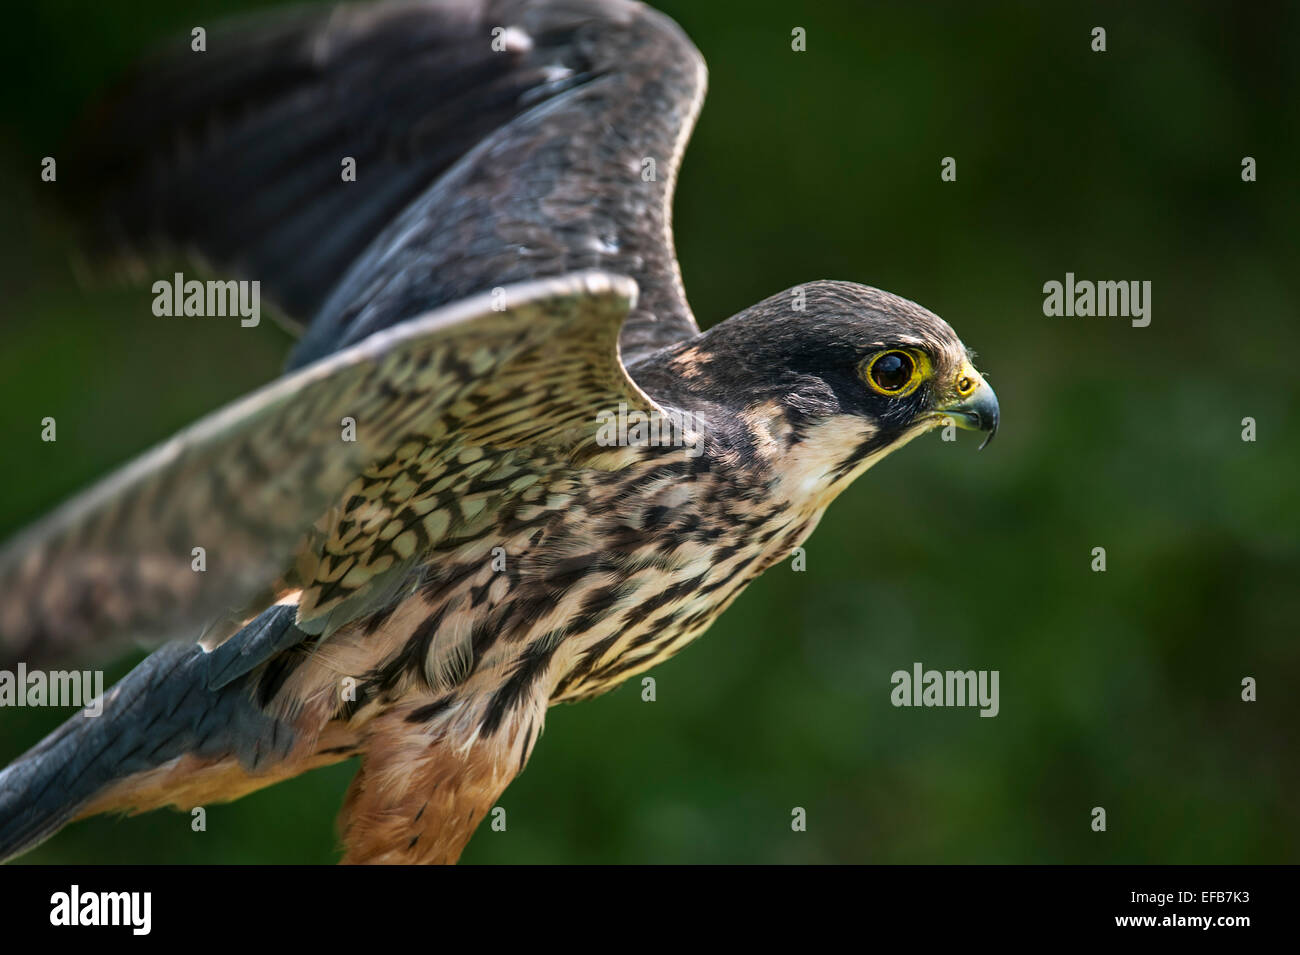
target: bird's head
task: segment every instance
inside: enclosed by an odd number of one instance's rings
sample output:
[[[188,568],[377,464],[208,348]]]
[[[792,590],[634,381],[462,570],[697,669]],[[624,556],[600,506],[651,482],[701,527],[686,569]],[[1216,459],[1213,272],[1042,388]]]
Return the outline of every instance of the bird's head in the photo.
[[[816,497],[835,493],[886,454],[921,434],[949,422],[960,428],[985,432],[989,441],[999,425],[997,395],[972,364],[972,354],[945,321],[915,303],[880,290],[848,282],[817,281],[774,295],[662,355],[656,379],[644,384],[703,420],[713,454],[726,459],[769,458],[781,479]]]

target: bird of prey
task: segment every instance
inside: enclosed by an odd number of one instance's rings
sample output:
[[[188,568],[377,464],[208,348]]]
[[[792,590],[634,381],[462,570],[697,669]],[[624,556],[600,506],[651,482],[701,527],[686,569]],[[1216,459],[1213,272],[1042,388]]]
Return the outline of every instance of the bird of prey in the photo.
[[[676,653],[701,634],[751,581],[805,540],[835,497],[881,458],[945,421],[994,434],[998,402],[949,324],[909,300],[847,281],[812,281],[771,297],[701,332],[687,303],[674,252],[670,209],[677,169],[706,90],[705,62],[678,26],[660,13],[627,0],[431,0],[293,11],[211,32],[202,54],[182,45],[145,66],[97,114],[75,177],[96,190],[78,201],[102,247],[144,262],[159,254],[189,254],[217,273],[257,281],[303,332],[282,378],[193,425],[55,511],[0,551],[0,660],[35,667],[148,639],[160,647],[104,696],[101,716],[79,713],[0,774],[0,859],[24,852],[77,817],[224,801],[328,763],[361,756],[340,820],[345,862],[452,862],[534,749],[550,705],[599,695]]]

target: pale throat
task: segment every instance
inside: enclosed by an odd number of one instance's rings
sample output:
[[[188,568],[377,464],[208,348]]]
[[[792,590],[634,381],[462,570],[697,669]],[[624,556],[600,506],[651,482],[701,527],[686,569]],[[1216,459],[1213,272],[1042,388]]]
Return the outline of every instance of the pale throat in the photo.
[[[806,514],[819,516],[839,494],[882,459],[938,425],[938,420],[923,419],[911,426],[894,441],[856,461],[849,470],[840,470],[853,451],[878,433],[876,427],[870,422],[858,417],[845,415],[832,418],[813,427],[804,438],[787,449],[772,492],[791,507]]]

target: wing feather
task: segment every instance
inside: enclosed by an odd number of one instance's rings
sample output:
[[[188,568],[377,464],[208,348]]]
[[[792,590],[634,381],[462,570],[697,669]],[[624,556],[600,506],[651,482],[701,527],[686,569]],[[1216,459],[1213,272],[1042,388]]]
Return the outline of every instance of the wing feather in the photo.
[[[493,432],[497,445],[565,444],[594,434],[596,410],[620,401],[653,414],[658,408],[626,375],[618,351],[619,328],[636,299],[635,282],[601,273],[581,273],[516,285],[457,303],[393,328],[272,384],[198,422],[74,499],[0,549],[0,646],[4,655],[38,662],[87,645],[106,653],[127,641],[199,636],[189,630],[233,609],[253,613],[271,602],[267,586],[285,575],[309,529],[347,501],[349,486],[368,468],[409,444],[437,449],[470,435]],[[503,433],[487,386],[532,405],[537,418]],[[203,569],[199,569],[194,548],[203,548]]]
[[[71,180],[86,187],[69,198],[92,213],[99,246],[134,258],[188,252],[214,269],[261,282],[263,294],[307,329],[291,361],[298,367],[442,305],[498,286],[591,268],[631,276],[642,292],[622,334],[627,363],[698,332],[682,289],[670,228],[672,196],[681,155],[703,98],[706,73],[699,53],[675,23],[652,9],[626,0],[426,0],[298,10],[255,18],[212,33],[202,56],[190,51],[188,37],[150,62],[96,115]],[[355,180],[343,180],[343,159],[355,161]]]

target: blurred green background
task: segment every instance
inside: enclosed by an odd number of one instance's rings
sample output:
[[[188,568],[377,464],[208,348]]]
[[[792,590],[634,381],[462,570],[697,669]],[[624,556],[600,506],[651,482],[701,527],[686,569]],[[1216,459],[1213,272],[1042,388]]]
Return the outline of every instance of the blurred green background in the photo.
[[[1297,753],[1300,595],[1297,386],[1297,5],[1189,3],[1143,11],[1129,4],[932,3],[708,4],[679,0],[660,4],[687,29],[711,65],[711,91],[683,168],[674,217],[687,292],[705,325],[776,291],[817,277],[863,281],[920,301],[949,320],[979,356],[1002,401],[999,439],[978,455],[975,436],[917,441],[845,493],[809,543],[806,573],[781,564],[757,582],[701,641],[655,671],[658,701],[642,703],[637,680],[596,701],[553,709],[530,767],[503,797],[508,830],[478,832],[466,862],[1295,862],[1300,856]],[[7,535],[173,430],[276,375],[290,340],[277,326],[156,320],[148,287],[98,287],[78,281],[69,228],[46,211],[39,157],[56,154],[79,107],[153,42],[251,5],[145,0],[125,6],[43,0],[11,9],[0,48],[9,94],[1,140],[0,535]],[[206,834],[175,812],[75,824],[24,862],[329,862],[338,858],[333,821],[354,766],[346,763],[209,810]],[[1002,713],[891,707],[890,674],[917,661],[931,669],[999,669]],[[1153,321],[1044,317],[1042,285],[1070,271],[1080,278],[1152,281]],[[16,709],[0,713],[0,763],[21,754],[68,714]],[[44,415],[60,422],[56,445],[37,439]],[[1242,677],[1258,679],[1259,702],[1240,702]],[[1091,807],[1107,808],[1108,832],[1090,831]],[[957,158],[957,182],[940,182],[941,157]],[[807,28],[807,53],[790,52],[792,27]],[[1258,182],[1241,182],[1242,156],[1258,160]],[[1108,52],[1090,51],[1092,27],[1107,28]],[[1090,572],[1092,547],[1107,548],[1108,571]],[[807,832],[790,831],[794,806],[808,810]],[[1258,420],[1258,441],[1240,440],[1244,416]]]

